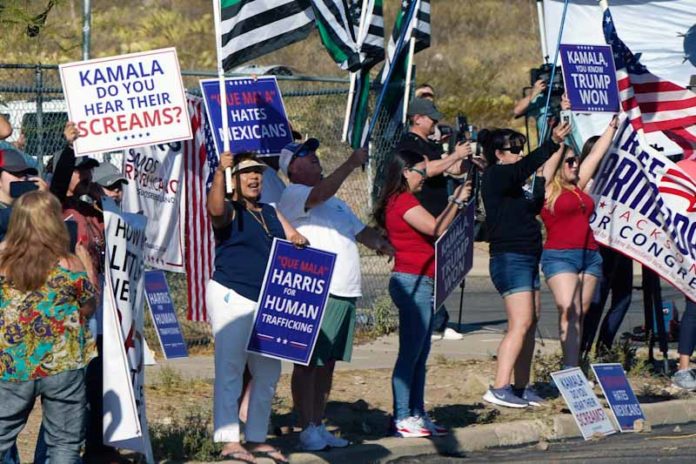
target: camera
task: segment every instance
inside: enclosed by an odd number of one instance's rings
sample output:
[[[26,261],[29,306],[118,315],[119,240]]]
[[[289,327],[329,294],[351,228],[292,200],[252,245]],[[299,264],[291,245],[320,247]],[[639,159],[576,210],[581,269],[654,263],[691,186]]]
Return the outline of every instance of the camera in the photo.
[[[533,86],[537,80],[543,80],[547,85],[547,89],[551,90],[551,95],[560,97],[565,91],[561,66],[556,66],[556,69],[553,82],[550,82],[551,75],[554,67],[550,63],[546,63],[537,68],[530,69],[530,85]]]

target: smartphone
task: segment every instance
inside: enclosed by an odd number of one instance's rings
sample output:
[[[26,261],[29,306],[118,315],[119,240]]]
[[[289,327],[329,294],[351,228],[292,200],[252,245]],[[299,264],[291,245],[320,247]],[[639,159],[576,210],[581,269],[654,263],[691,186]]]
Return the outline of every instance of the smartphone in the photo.
[[[572,114],[571,110],[561,110],[560,115],[561,123],[566,123],[571,124]]]
[[[65,224],[69,234],[70,239],[70,243],[69,247],[71,253],[75,253],[76,246],[78,237],[78,226],[76,221],[72,220],[65,220]]]
[[[38,190],[38,185],[33,181],[14,181],[10,183],[10,197],[17,199],[22,195],[31,191]]]

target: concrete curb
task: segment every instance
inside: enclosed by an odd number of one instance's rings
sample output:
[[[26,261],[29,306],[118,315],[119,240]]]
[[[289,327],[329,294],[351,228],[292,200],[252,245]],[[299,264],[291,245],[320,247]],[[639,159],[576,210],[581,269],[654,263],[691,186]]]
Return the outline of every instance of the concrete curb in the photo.
[[[411,439],[387,438],[367,442],[344,449],[334,449],[330,451],[313,454],[309,453],[292,453],[289,461],[293,464],[313,464],[326,463],[330,464],[383,463],[405,456],[437,454],[446,455],[460,455],[468,452],[498,447],[528,445],[544,440],[556,440],[581,437],[581,433],[570,414],[559,414],[543,420],[525,420],[506,423],[464,427],[453,429],[449,436],[435,439]],[[648,423],[652,426],[683,424],[696,421],[696,399],[688,399],[641,405]]]

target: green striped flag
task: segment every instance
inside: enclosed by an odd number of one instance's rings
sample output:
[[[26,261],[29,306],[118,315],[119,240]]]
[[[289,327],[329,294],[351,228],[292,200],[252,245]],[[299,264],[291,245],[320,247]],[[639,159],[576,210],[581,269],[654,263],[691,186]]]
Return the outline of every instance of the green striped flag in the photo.
[[[397,16],[393,30],[387,47],[388,58],[382,71],[382,83],[384,84],[390,65],[396,61],[406,58],[409,47],[409,43],[412,36],[415,40],[415,51],[416,53],[430,46],[431,33],[430,26],[430,0],[402,0],[402,4],[401,9]],[[405,20],[407,13],[413,2],[417,2],[415,16],[407,25],[403,24]],[[397,54],[396,45],[401,35],[404,35],[403,45]]]
[[[315,17],[316,25],[323,43],[327,51],[340,68],[354,72],[360,69],[362,65],[362,59],[357,41],[357,30],[354,26],[349,5],[345,0],[312,0],[312,6]]]
[[[227,71],[241,64],[306,38],[314,26],[314,17],[311,5],[311,0],[213,0],[220,1],[221,13],[221,38],[223,69]]]

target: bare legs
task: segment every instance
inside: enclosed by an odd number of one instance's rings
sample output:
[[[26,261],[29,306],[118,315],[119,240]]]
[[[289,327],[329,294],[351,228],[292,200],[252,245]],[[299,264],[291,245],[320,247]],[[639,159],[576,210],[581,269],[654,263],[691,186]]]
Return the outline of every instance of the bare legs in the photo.
[[[559,335],[563,352],[563,362],[565,366],[579,366],[580,346],[582,334],[582,325],[584,317],[589,308],[597,281],[597,277],[587,274],[559,273],[546,280],[552,293],[559,312]]]
[[[300,425],[303,430],[310,424],[320,425],[323,421],[326,406],[331,390],[335,361],[332,360],[323,366],[309,366],[295,365],[293,369],[292,380],[292,392],[294,405],[295,409],[299,415]]]
[[[498,361],[494,389],[510,386],[513,369],[515,373],[515,383],[517,387],[525,387],[529,379],[534,347],[534,331],[536,327],[538,292],[527,291],[512,294],[503,298],[508,320],[508,329],[498,348],[497,357]]]

